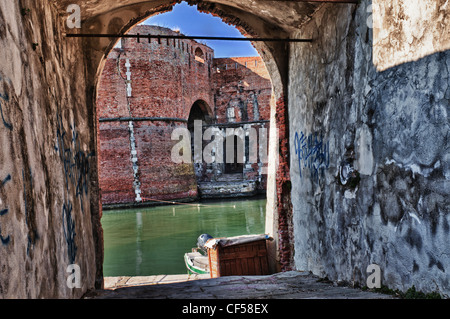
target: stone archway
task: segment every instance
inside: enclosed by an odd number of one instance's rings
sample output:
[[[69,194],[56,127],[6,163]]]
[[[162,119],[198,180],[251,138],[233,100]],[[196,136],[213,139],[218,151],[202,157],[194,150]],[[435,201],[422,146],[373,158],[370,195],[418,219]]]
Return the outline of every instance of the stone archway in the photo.
[[[195,53],[194,51],[196,61],[198,61],[202,63],[204,63],[205,59],[204,58],[204,54],[202,50],[199,47],[195,49]]]
[[[282,218],[283,233],[290,232],[286,227],[291,223],[286,221],[291,213],[290,193],[284,185],[289,182],[289,170],[288,143],[289,137],[286,95],[287,77],[288,46],[281,42],[254,42],[253,44],[263,60],[270,75],[272,83],[272,92],[270,119],[269,161],[267,183],[266,232],[274,238],[269,247],[269,257],[272,272],[288,269],[292,266],[292,245],[288,242],[290,238],[279,235],[279,219]],[[172,8],[172,3],[158,6],[148,3],[128,6],[127,9],[119,8],[105,12],[86,21],[82,30],[92,34],[92,29],[99,33],[126,33],[135,25],[152,15],[168,11]],[[244,11],[233,6],[206,4],[198,3],[199,11],[210,13],[220,17],[225,22],[233,25],[247,37],[288,37],[288,32],[272,23],[270,28],[262,27],[266,22],[249,11]],[[99,75],[103,69],[105,57],[115,44],[114,39],[96,38],[83,39],[86,49],[85,53],[89,62],[88,66],[90,95],[94,105]],[[283,254],[279,255],[279,247],[285,250]],[[307,9],[313,10],[317,5]],[[280,207],[279,203],[284,203]]]
[[[210,106],[204,100],[200,99],[197,99],[192,105],[189,113],[188,122],[188,129],[190,124],[193,125],[193,121],[196,120],[202,120],[208,124],[212,124],[211,123],[213,116],[213,112]]]
[[[449,190],[443,186],[448,180],[447,124],[443,121],[448,100],[444,84],[448,82],[448,38],[440,36],[448,33],[446,1],[424,0],[384,2],[380,0],[319,0],[278,1],[276,6],[268,1],[225,0],[188,1],[199,4],[199,9],[219,16],[225,21],[237,26],[248,36],[269,37],[310,37],[314,40],[311,44],[256,43],[272,77],[274,90],[271,127],[279,129],[278,137],[272,133],[272,150],[280,150],[278,170],[272,157],[269,180],[271,202],[267,210],[274,212],[270,224],[281,251],[279,262],[287,269],[295,242],[295,268],[311,271],[317,275],[358,284],[365,284],[367,264],[379,263],[383,275],[382,282],[391,288],[405,290],[413,285],[426,291],[437,289],[449,294],[446,268],[450,263],[450,257],[445,252],[450,219],[446,209]],[[177,1],[162,0],[84,1],[77,0],[39,1],[3,1],[0,10],[0,55],[2,63],[0,69],[1,202],[0,206],[1,266],[0,289],[4,298],[79,298],[90,289],[102,287],[103,243],[99,197],[97,150],[96,88],[106,53],[113,47],[115,38],[67,39],[63,33],[123,33],[149,15],[170,10]],[[340,167],[356,157],[360,179],[358,190],[334,182]],[[81,29],[71,29],[66,24],[69,15],[67,8],[79,5],[81,17]],[[66,285],[67,269],[74,269],[74,264],[80,268],[81,288]],[[317,159],[327,159],[303,170],[308,163],[301,156],[303,151],[317,152]],[[379,7],[373,13],[373,33],[367,22],[372,19],[371,3]],[[291,218],[288,195],[292,194],[293,213]],[[296,231],[290,235],[290,218]],[[312,141],[309,145],[300,144],[303,139]],[[320,170],[322,186],[316,178]],[[420,40],[411,34],[423,34]]]
[[[100,0],[95,2],[60,0],[47,4],[28,1],[6,3],[0,7],[0,20],[5,22],[5,28],[0,28],[0,41],[7,49],[2,51],[5,63],[0,70],[0,108],[2,112],[2,161],[15,163],[1,169],[2,197],[1,236],[6,241],[2,252],[10,255],[1,262],[7,271],[0,281],[1,287],[17,287],[6,292],[6,296],[59,297],[79,297],[89,289],[102,287],[103,241],[101,218],[100,188],[98,184],[98,127],[96,106],[97,87],[107,54],[114,45],[117,38],[92,38],[78,39],[65,37],[65,33],[118,33],[126,31],[148,16],[170,10],[177,1],[161,0],[152,1],[130,0],[115,2]],[[299,4],[292,8],[287,4],[272,6],[262,2],[256,6],[251,1],[226,0],[222,1],[188,1],[192,4],[197,3],[199,10],[211,13],[236,26],[248,37],[288,37],[320,4]],[[265,62],[271,76],[274,90],[271,121],[275,124],[275,120],[276,104],[285,105],[288,67],[288,46],[283,43],[254,43]],[[81,268],[82,286],[79,290],[66,287],[67,266],[74,263]],[[276,191],[276,167],[272,159],[271,193],[269,209],[278,214]],[[70,14],[67,10],[76,6],[80,8],[81,29],[67,25]],[[271,232],[277,240],[277,217],[273,214]],[[285,17],[285,11],[295,10],[293,17]],[[276,134],[272,134],[273,142],[277,142]],[[287,118],[283,117],[285,127]]]
[[[195,101],[192,105],[190,109],[189,116],[187,122],[187,127],[190,133],[191,141],[191,154],[192,164],[194,168],[194,172],[198,182],[203,174],[204,167],[202,159],[202,154],[197,153],[202,149],[196,149],[195,142],[196,144],[196,138],[199,139],[195,132],[195,121],[201,121],[202,125],[205,123],[211,124],[212,114],[211,109],[205,101],[199,99]],[[198,163],[199,159],[202,162]]]

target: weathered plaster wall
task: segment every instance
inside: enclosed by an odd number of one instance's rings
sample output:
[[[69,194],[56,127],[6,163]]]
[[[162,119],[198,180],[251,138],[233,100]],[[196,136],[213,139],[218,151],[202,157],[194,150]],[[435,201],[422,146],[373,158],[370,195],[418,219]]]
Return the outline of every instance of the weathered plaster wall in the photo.
[[[331,279],[365,286],[368,274],[366,270],[368,265],[374,263],[380,265],[382,274],[381,283],[391,288],[407,289],[414,285],[418,290],[439,292],[448,296],[450,292],[449,215],[449,125],[448,118],[450,94],[450,52],[430,53],[417,61],[396,65],[378,73],[372,59],[372,51],[383,52],[383,47],[372,47],[373,35],[366,22],[371,13],[366,10],[371,1],[363,1],[358,5],[326,5],[319,10],[301,32],[294,32],[293,37],[314,36],[315,42],[311,44],[291,44],[290,56],[289,110],[290,120],[290,141],[293,218],[295,242],[295,265],[297,269],[308,270]],[[404,34],[389,29],[391,42],[403,41]],[[406,9],[407,4],[397,1],[396,13]],[[422,24],[411,23],[410,28],[420,28]],[[441,28],[448,28],[448,18]],[[432,5],[435,1],[422,1]]]
[[[78,41],[69,42],[64,39],[56,10],[44,1],[0,1],[0,8],[0,149],[0,298],[42,298],[79,297],[89,289],[94,288],[96,278],[101,278],[101,231],[95,185],[96,173],[95,131],[93,109],[86,108],[85,68]],[[69,264],[77,264],[80,268],[81,288],[70,288],[65,284],[69,275],[66,271]]]
[[[447,1],[424,1],[436,15],[426,17],[438,27],[442,36],[430,52],[391,65],[383,72],[377,73],[372,60],[372,32],[366,27],[368,1],[364,1],[353,12],[353,5],[281,2],[276,6],[262,2],[235,0],[200,2],[200,9],[217,15],[252,36],[313,36],[318,40],[312,44],[292,44],[289,59],[283,43],[256,43],[272,77],[275,99],[284,116],[289,114],[290,130],[281,132],[281,148],[286,147],[286,138],[290,139],[290,152],[282,151],[278,158],[276,134],[272,134],[268,184],[268,228],[280,246],[289,245],[290,220],[282,228],[288,232],[279,237],[275,235],[289,213],[288,190],[292,179],[292,188],[295,266],[338,280],[352,281],[364,285],[368,263],[378,263],[382,269],[382,283],[392,287],[407,288],[414,284],[418,289],[448,291],[449,176],[448,155],[448,83],[449,59],[445,47],[448,24]],[[80,3],[83,23],[82,32],[111,33],[125,31],[142,19],[154,13],[169,10],[175,1],[164,0],[84,1],[75,0],[41,1],[0,1],[0,107],[0,229],[0,297],[78,297],[101,280],[102,249],[96,166],[95,94],[105,55],[112,46],[110,39],[68,40],[62,34],[67,5]],[[67,265],[74,262],[81,267],[81,289],[70,289],[66,287]],[[351,165],[359,172],[360,178],[340,186],[339,167]],[[420,47],[422,43],[404,33],[396,34],[394,26],[387,40],[394,41],[405,37]],[[391,3],[382,8],[404,22],[399,12],[409,13],[410,8],[390,11]],[[287,93],[288,113],[283,105],[288,69],[291,82]],[[279,120],[271,107],[271,130],[287,119]],[[288,247],[283,260],[289,265],[292,247]],[[433,28],[420,23],[426,38]],[[294,30],[313,16],[313,20],[300,31]],[[391,1],[393,9],[399,4],[405,7],[407,2]],[[282,160],[278,171],[275,175],[277,158]],[[285,161],[290,154],[290,169]],[[399,50],[407,55],[411,49]]]
[[[383,70],[407,62],[415,61],[428,55],[438,52],[442,52],[450,49],[450,1],[446,0],[422,1],[424,0],[395,0],[389,1],[377,0],[373,0],[372,6],[367,8],[368,13],[373,13],[368,18],[369,23],[373,23],[373,63],[377,66],[377,70]]]

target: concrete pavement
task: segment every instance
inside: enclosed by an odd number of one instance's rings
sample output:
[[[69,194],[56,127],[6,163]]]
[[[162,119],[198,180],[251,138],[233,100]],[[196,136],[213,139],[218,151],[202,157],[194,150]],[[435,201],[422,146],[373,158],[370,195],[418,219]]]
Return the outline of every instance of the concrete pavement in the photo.
[[[346,287],[338,286],[328,282],[320,281],[318,277],[314,276],[308,272],[292,271],[265,276],[234,276],[215,278],[204,276],[199,277],[183,275],[167,275],[136,277],[105,277],[105,289],[92,292],[84,297],[88,299],[209,299],[392,299],[392,296]]]

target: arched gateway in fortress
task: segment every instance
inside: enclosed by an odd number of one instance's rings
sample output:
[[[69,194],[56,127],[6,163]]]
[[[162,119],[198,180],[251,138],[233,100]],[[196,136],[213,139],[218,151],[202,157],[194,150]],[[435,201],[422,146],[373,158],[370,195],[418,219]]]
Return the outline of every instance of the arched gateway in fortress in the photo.
[[[269,113],[270,127],[267,185],[266,230],[275,239],[270,248],[270,260],[275,270],[305,270],[333,281],[365,286],[371,264],[379,265],[381,285],[404,291],[412,287],[425,292],[437,291],[446,297],[450,296],[449,276],[450,186],[448,105],[450,100],[450,27],[447,0],[314,0],[308,1],[188,0],[202,11],[211,13],[234,25],[247,37],[262,40],[253,42],[268,71],[272,85]],[[131,202],[140,196],[137,186],[144,188],[154,168],[145,163],[130,166],[130,156],[135,156],[138,164],[140,152],[158,150],[146,137],[150,134],[167,135],[171,125],[185,125],[193,104],[199,99],[216,108],[213,113],[218,124],[243,121],[256,104],[247,103],[247,114],[239,100],[246,83],[236,83],[233,98],[211,103],[209,92],[186,101],[171,85],[165,87],[168,100],[160,99],[147,108],[145,99],[134,100],[140,90],[148,92],[150,87],[136,85],[140,72],[130,57],[128,64],[123,52],[113,50],[117,38],[105,37],[67,38],[66,34],[122,34],[150,16],[171,10],[178,0],[105,0],[87,1],[75,0],[29,1],[1,1],[0,15],[0,298],[80,298],[88,291],[103,286],[103,245],[100,176],[103,164],[97,153],[98,145],[116,156],[125,166],[114,169],[128,179],[119,194]],[[205,46],[195,61],[195,48],[162,39],[159,44],[141,39],[141,45],[168,49],[203,74],[198,79],[234,71],[228,61],[211,70],[212,55]],[[117,114],[106,116],[96,104],[101,73],[118,69],[121,75],[115,86],[119,93],[110,98],[108,111]],[[68,272],[75,264],[80,271],[80,288],[67,286]],[[170,100],[184,103],[172,113],[160,108]],[[313,39],[309,44],[269,40],[274,38]],[[67,23],[71,15],[77,13],[80,25]],[[165,70],[153,80],[169,81]],[[110,51],[119,63],[107,63]],[[108,143],[101,142],[101,131],[106,132]],[[171,67],[171,78],[182,75]],[[231,111],[217,112],[222,107]]]
[[[260,57],[230,58],[215,59],[213,49],[194,40],[186,39],[161,39],[156,37],[149,40],[123,38],[108,56],[98,88],[97,104],[99,120],[99,156],[100,160],[99,177],[103,208],[154,204],[163,201],[190,201],[202,198],[215,198],[249,196],[265,192],[267,161],[263,163],[260,157],[250,163],[249,137],[235,137],[234,156],[232,163],[226,163],[226,151],[223,158],[213,163],[175,163],[171,157],[171,151],[175,143],[171,135],[176,128],[189,128],[194,148],[194,120],[203,120],[202,134],[208,127],[217,126],[226,141],[225,133],[240,127],[248,131],[252,128],[258,133],[265,133],[264,138],[268,138],[270,103],[272,87],[269,75]],[[176,31],[156,26],[140,25],[131,29],[130,34],[181,35]],[[200,141],[203,145],[199,151],[203,151],[206,142]],[[265,143],[267,154],[267,139]]]

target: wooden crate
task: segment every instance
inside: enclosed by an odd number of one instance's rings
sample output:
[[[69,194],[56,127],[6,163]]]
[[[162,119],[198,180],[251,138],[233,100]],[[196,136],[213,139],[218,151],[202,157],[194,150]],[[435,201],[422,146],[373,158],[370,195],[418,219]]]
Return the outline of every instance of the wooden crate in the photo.
[[[266,244],[266,240],[263,239],[247,243],[224,247],[218,244],[215,248],[208,249],[208,253],[211,278],[236,275],[268,275],[269,273],[268,261]]]

